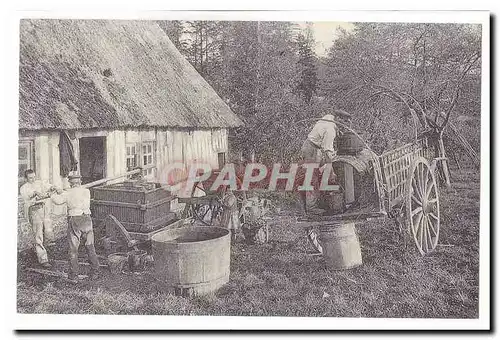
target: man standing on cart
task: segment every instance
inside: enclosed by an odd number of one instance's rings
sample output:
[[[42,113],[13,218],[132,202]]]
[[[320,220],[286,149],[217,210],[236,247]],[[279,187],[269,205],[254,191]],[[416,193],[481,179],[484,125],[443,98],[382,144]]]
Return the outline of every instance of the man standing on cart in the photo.
[[[332,162],[335,157],[336,153],[334,142],[338,132],[338,128],[333,114],[327,114],[318,120],[304,142],[301,149],[302,163],[317,163],[324,162],[324,165],[319,169],[315,169],[312,180],[312,185],[315,190],[313,191],[301,191],[300,193],[303,207],[306,212],[313,211],[318,208],[318,196],[316,191],[318,191],[320,174],[326,166]]]

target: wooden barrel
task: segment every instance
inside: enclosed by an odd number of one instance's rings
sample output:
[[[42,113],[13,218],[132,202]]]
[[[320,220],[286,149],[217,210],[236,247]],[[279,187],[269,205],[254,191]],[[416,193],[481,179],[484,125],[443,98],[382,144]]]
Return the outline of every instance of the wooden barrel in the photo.
[[[323,251],[323,256],[325,260],[327,267],[331,269],[338,270],[353,268],[362,264],[362,258],[359,240],[357,236],[354,223],[347,223],[345,224],[326,225],[319,228],[320,232],[319,236]]]
[[[229,230],[216,227],[188,226],[175,229],[162,231],[151,237],[154,263],[154,274],[157,279],[163,282],[168,286],[174,288],[175,295],[188,296],[194,296],[206,294],[213,292],[229,281],[230,265],[230,235]]]
[[[351,132],[345,132],[337,138],[337,150],[338,155],[356,155],[364,149],[364,145],[360,138],[355,134]]]

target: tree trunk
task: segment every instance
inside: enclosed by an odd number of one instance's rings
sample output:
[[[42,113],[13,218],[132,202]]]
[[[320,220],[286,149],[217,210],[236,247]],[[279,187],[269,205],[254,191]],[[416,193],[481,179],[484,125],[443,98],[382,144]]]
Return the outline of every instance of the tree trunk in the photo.
[[[452,153],[453,159],[454,159],[457,166],[460,171],[461,171],[461,167],[459,161],[457,157],[456,152],[454,152]]]
[[[451,186],[450,178],[450,174],[447,160],[443,141],[442,136],[442,131],[440,137],[439,135],[438,143],[439,157],[446,158],[441,161],[441,166],[440,168],[447,188],[450,188]]]

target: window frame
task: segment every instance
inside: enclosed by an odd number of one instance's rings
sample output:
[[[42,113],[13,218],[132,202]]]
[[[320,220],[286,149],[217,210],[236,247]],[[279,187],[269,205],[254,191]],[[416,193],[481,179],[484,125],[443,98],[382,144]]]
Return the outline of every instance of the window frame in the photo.
[[[25,147],[27,148],[27,155],[26,160],[22,160],[19,158],[20,154],[18,149],[18,181],[20,183],[24,182],[24,174],[19,174],[19,165],[24,164],[26,164],[26,169],[31,169],[36,172],[35,165],[35,149],[34,140],[29,139],[31,140],[19,140],[18,143],[18,148]]]
[[[140,143],[140,165],[143,170],[143,177],[150,177],[154,178],[156,175],[156,169],[157,165],[156,164],[157,160],[156,153],[156,140],[145,140]],[[147,162],[144,162],[144,157],[148,157],[150,156],[152,160],[147,159]],[[148,149],[149,145],[151,148],[150,152]],[[144,152],[144,147],[146,147],[146,152]]]
[[[217,152],[218,169],[220,170],[224,169],[223,168],[227,163],[227,152]],[[221,157],[222,159],[222,165],[221,162]]]
[[[137,143],[126,143],[125,148],[125,152],[126,158],[125,156],[126,161],[126,165],[127,171],[129,171],[137,167],[138,165],[138,147]],[[133,166],[129,166],[129,160],[133,160]],[[132,148],[134,148],[135,153],[132,153]],[[129,152],[129,147],[130,149],[130,155]]]

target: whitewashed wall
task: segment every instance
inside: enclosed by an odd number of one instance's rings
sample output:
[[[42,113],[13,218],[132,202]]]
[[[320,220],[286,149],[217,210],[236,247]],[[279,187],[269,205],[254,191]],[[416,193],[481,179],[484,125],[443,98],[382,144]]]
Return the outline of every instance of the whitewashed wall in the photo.
[[[76,138],[72,141],[76,158],[79,159],[79,147],[78,138],[85,137],[106,136],[106,177],[116,176],[126,172],[126,143],[139,143],[143,141],[156,141],[156,158],[157,174],[169,164],[176,162],[181,162],[187,164],[194,162],[206,162],[214,168],[218,168],[218,152],[228,152],[228,141],[227,130],[222,129],[187,131],[183,130],[161,130],[152,129],[140,131],[136,130],[92,131],[76,131]],[[59,132],[32,132],[20,134],[20,139],[34,140],[35,154],[35,167],[38,177],[57,186],[67,186],[60,174],[59,143]]]
[[[164,184],[166,178],[163,175],[168,165],[177,162],[183,163],[187,165],[197,162],[204,162],[209,164],[213,168],[218,168],[218,152],[228,152],[227,130],[223,129],[205,130],[187,131],[179,130],[157,131],[157,152],[158,158],[157,167],[159,176],[158,180]],[[183,180],[183,176],[179,172],[179,175],[175,177],[175,181]]]
[[[111,177],[121,175],[127,171],[126,166],[126,132],[124,131],[117,130],[108,132],[106,139],[106,172],[105,177]],[[115,181],[109,183],[119,182],[124,179],[119,179]]]

